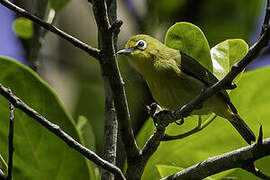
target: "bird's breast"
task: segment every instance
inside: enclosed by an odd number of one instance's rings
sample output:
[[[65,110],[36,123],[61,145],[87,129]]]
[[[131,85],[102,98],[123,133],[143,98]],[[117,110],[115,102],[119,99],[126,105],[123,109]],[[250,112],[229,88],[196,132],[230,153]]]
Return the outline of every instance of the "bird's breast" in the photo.
[[[186,104],[187,103],[197,95],[199,94],[204,85],[199,81],[191,77],[186,76],[182,73],[173,73],[169,74],[163,73],[158,73],[151,77],[146,79],[147,83],[154,98],[160,105],[169,109],[175,109],[180,107]]]

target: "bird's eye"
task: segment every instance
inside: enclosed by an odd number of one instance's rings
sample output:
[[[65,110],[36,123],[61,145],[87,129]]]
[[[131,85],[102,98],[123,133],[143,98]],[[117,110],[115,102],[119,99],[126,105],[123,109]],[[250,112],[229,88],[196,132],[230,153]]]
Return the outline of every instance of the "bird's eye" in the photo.
[[[145,50],[147,45],[145,41],[143,40],[139,40],[136,45],[135,47],[141,50]]]

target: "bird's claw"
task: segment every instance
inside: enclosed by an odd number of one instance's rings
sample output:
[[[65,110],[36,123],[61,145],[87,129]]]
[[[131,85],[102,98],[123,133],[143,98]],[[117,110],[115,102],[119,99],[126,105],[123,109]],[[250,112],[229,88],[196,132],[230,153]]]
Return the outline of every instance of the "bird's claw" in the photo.
[[[162,121],[159,120],[164,118],[163,117],[167,115],[167,114],[171,112],[167,110],[163,110],[159,112],[158,111],[155,115],[154,113],[153,119],[155,126],[162,125]],[[165,123],[164,126],[166,126]]]

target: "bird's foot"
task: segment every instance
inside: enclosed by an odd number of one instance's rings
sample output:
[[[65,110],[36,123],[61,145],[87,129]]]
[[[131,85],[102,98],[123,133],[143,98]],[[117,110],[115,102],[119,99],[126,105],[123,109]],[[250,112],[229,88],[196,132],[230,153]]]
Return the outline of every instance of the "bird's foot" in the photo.
[[[161,120],[169,111],[163,110],[162,109],[157,103],[153,102],[150,106],[147,106],[148,113],[152,118],[154,122],[155,126],[157,126],[161,124],[163,124]]]
[[[153,119],[156,115],[157,114],[162,111],[162,109],[157,103],[153,102],[150,106],[146,106],[148,113]]]
[[[169,113],[171,112],[167,110],[163,110],[157,113],[153,116],[153,120],[155,124],[155,126],[161,125],[165,127],[168,126],[168,122],[164,121],[162,121],[164,118],[165,115],[166,117],[168,113]]]

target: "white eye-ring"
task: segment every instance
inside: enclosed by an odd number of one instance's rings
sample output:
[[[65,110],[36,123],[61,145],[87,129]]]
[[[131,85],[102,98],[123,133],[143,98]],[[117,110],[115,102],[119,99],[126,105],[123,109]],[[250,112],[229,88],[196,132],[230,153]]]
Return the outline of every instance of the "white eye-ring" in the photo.
[[[140,50],[145,50],[147,46],[147,43],[143,40],[139,40],[136,44],[136,46],[135,47]]]

